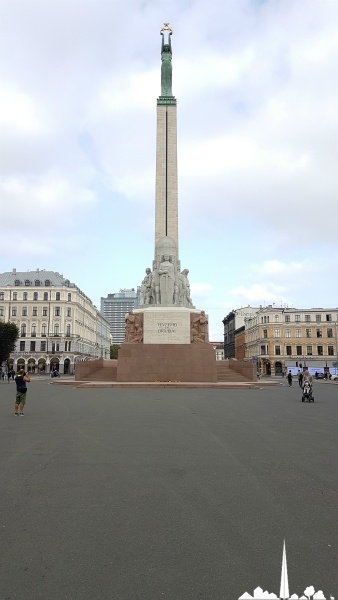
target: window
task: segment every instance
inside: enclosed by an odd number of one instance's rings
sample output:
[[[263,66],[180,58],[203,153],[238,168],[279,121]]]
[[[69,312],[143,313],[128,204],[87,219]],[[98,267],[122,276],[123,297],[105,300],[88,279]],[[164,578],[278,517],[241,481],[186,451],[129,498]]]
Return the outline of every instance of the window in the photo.
[[[56,308],[55,309],[55,316],[60,316],[60,308],[58,307]]]
[[[67,338],[69,335],[70,337],[70,324],[67,324],[66,331]]]
[[[275,338],[279,338],[280,336],[280,330],[279,328],[275,328],[274,332],[274,336]]]
[[[291,336],[291,330],[290,328],[286,328],[285,331],[285,336],[286,338],[290,338]]]
[[[267,346],[263,345],[261,345],[261,355],[265,355],[268,354],[267,350]]]
[[[57,343],[56,346],[56,352],[59,352],[59,343]]]
[[[327,337],[332,338],[333,336],[333,332],[332,328],[327,328]]]
[[[59,326],[57,323],[54,327],[54,335],[57,336],[59,335]]]
[[[56,292],[56,301],[60,301],[60,292]]]
[[[296,348],[296,352],[297,356],[301,356],[302,354],[302,347],[301,345],[297,345]]]
[[[71,301],[71,293],[68,293],[68,301]]]
[[[275,355],[281,355],[281,350],[280,345],[276,345],[275,348]]]
[[[0,307],[0,316],[4,316],[4,308],[2,307]]]
[[[28,280],[25,280],[25,286],[28,287],[30,286],[30,280],[26,279]]]
[[[4,301],[4,292],[0,292],[0,301]]]
[[[296,336],[296,338],[301,338],[301,330],[300,328],[296,328],[295,332]]]
[[[35,341],[31,341],[30,344],[30,351],[35,351],[35,346],[36,342]]]
[[[40,351],[45,352],[46,350],[46,341],[41,341],[40,344]]]
[[[18,308],[14,307],[12,309],[12,316],[17,316],[17,309]]]
[[[43,297],[44,301],[48,301],[48,292],[44,292]]]
[[[33,300],[36,301],[38,300],[38,292],[34,292],[33,295]]]
[[[322,336],[322,332],[321,328],[317,328],[316,331],[316,336],[317,338],[321,338]]]
[[[71,308],[67,308],[67,312],[66,316],[69,317],[71,317]],[[266,336],[268,335],[264,336],[264,337],[268,337]]]
[[[32,316],[37,316],[37,307],[33,307],[32,310]]]
[[[25,351],[25,341],[20,341],[20,351],[23,352]]]
[[[67,340],[65,343],[65,352],[67,352],[68,344]]]
[[[43,307],[42,314],[42,316],[47,316],[48,312],[48,311],[47,307]]]
[[[45,281],[45,286],[48,287],[51,285],[50,282],[50,280],[48,279],[46,280]]]
[[[20,286],[20,281],[19,280],[15,280],[15,286]]]
[[[35,283],[34,283],[36,287],[40,286],[40,281],[39,280],[35,280]]]
[[[71,347],[71,342],[69,342],[68,345],[68,350],[70,353]]]
[[[321,346],[317,346],[317,355],[319,356],[323,356],[323,346],[319,345]]]
[[[22,310],[22,316],[27,316],[27,307],[23,307]]]
[[[13,301],[17,301],[17,292],[13,292]]]
[[[275,315],[275,322],[279,322],[279,315]]]
[[[308,355],[312,355],[312,345],[307,345],[306,348],[306,354]]]
[[[28,297],[28,293],[26,292],[24,292],[23,295],[23,300],[26,301],[27,301]]]
[[[269,316],[264,316],[264,323],[269,323]]]
[[[310,322],[311,320],[311,315],[305,315],[305,322]]]
[[[41,335],[42,337],[46,337],[46,324],[43,324],[41,330]]]
[[[331,322],[332,320],[332,315],[330,314],[326,314],[326,320],[327,322]]]
[[[286,348],[286,352],[287,356],[291,356],[292,354],[292,347],[291,345],[287,345]]]
[[[321,315],[316,315],[316,322],[321,322]]]
[[[300,316],[301,315],[297,314],[295,316],[295,322],[300,322]]]
[[[31,328],[31,337],[36,337],[36,325],[32,325]]]
[[[26,337],[26,326],[24,323],[21,327],[21,337]]]
[[[285,321],[286,323],[290,323],[290,315],[285,315]]]
[[[330,356],[334,356],[334,347],[332,345],[328,345],[328,355]]]
[[[311,328],[306,328],[306,336],[307,338],[311,338]]]

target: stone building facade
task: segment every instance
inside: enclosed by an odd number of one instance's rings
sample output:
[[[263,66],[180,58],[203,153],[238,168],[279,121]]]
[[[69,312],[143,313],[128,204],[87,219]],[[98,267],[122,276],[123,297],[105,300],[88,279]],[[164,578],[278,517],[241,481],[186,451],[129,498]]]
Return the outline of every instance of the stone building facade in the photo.
[[[312,372],[336,373],[338,365],[337,361],[338,345],[338,308],[331,309],[319,308],[304,309],[286,308],[279,308],[268,306],[259,310],[255,316],[246,320],[245,329],[246,358],[256,361],[258,372],[262,375],[281,375],[284,370],[291,370],[294,374],[306,367]]]
[[[14,352],[10,356],[7,367],[16,371],[22,366],[30,373],[48,373],[55,368],[61,373],[73,374],[76,362],[101,357],[110,358],[110,324],[93,304],[91,300],[74,284],[56,272],[41,270],[20,272],[14,271],[0,274],[0,320],[14,322],[19,328],[19,335]]]

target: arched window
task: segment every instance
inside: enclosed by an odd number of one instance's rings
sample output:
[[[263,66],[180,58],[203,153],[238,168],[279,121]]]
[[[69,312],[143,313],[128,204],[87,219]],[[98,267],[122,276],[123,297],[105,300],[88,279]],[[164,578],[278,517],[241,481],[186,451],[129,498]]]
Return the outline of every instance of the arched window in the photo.
[[[60,301],[60,292],[56,292],[56,301]]]
[[[26,335],[26,324],[22,324],[21,327],[21,337],[25,337]]]
[[[30,280],[26,279],[25,281],[25,285],[26,287],[30,286]]]
[[[40,286],[40,280],[35,280],[35,285],[36,287]]]
[[[46,324],[42,324],[41,331],[41,335],[42,337],[46,337],[47,328]]]
[[[54,335],[57,336],[59,335],[59,324],[55,324],[54,327]]]
[[[44,296],[43,297],[44,301],[48,301],[48,292],[44,292]]]
[[[20,280],[15,280],[15,286],[20,286]]]
[[[48,279],[46,280],[45,281],[45,286],[48,287],[51,285],[50,282],[50,280]]]

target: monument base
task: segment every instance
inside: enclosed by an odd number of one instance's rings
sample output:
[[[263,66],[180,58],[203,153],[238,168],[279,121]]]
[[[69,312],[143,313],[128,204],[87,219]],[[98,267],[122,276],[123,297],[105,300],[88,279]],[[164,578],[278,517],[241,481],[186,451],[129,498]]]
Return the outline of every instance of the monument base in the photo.
[[[123,344],[118,353],[117,382],[141,382],[164,381],[195,382],[217,382],[217,368],[214,348],[207,343],[191,344]]]

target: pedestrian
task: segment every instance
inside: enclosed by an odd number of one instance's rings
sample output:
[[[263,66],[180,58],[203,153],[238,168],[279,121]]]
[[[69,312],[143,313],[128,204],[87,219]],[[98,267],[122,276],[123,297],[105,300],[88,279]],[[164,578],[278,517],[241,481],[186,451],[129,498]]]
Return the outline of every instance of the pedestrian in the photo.
[[[20,416],[24,416],[24,405],[26,404],[26,400],[27,388],[26,383],[31,381],[28,375],[24,370],[25,369],[20,369],[16,377],[15,376],[16,388],[15,412],[15,416],[18,416],[19,414],[18,410],[20,405]]]
[[[292,374],[290,369],[287,377],[289,385],[290,388],[292,385]]]
[[[303,373],[300,371],[298,375],[299,387],[302,387],[303,377]]]

